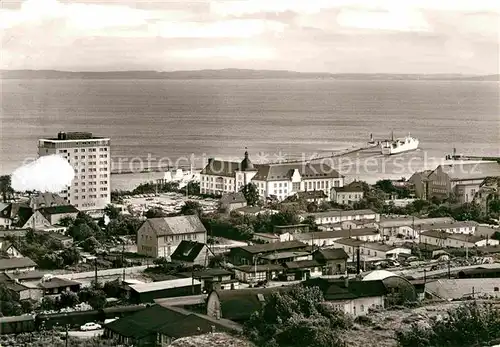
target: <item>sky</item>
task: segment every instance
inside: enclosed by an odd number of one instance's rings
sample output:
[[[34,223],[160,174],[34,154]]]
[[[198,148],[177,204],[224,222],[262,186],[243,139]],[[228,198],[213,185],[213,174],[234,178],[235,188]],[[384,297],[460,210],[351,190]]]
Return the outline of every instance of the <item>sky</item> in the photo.
[[[288,70],[308,72],[355,73],[438,73],[499,74],[500,0],[217,0],[181,1],[163,0],[152,1],[136,0],[83,1],[65,0],[0,0],[0,69],[51,69],[77,71],[142,70],[163,71],[228,68]]]

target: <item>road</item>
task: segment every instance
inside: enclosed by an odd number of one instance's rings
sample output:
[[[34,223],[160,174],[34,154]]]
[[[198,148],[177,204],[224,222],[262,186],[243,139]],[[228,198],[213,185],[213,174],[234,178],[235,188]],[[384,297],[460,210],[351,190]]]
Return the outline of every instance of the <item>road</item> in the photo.
[[[416,279],[424,278],[424,271],[423,267],[418,269],[400,270],[388,270],[403,276],[411,276]],[[450,273],[455,274],[460,271],[469,269],[480,268],[478,267],[485,268],[500,268],[500,263],[493,263],[495,264],[490,264],[474,265],[450,268]],[[443,269],[432,271],[428,271],[425,273],[426,277],[448,274],[448,268],[443,268]]]

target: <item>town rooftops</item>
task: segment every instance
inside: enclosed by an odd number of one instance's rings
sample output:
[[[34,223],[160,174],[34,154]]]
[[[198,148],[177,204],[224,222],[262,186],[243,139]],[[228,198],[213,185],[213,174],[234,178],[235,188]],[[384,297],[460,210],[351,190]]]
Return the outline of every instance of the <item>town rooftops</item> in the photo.
[[[256,214],[264,212],[266,212],[266,210],[258,206],[246,206],[235,209],[234,211],[243,214]],[[269,211],[268,209],[267,211]]]
[[[190,278],[179,278],[181,279],[176,279],[157,282],[147,283],[142,284],[130,285],[130,288],[136,292],[141,293],[157,291],[175,288],[184,287],[195,285],[199,285],[202,283],[196,279]]]
[[[168,235],[175,235],[206,232],[205,228],[201,222],[198,216],[194,215],[188,215],[186,216],[164,217],[147,219],[145,223],[149,223],[151,229],[155,232],[158,237]]]
[[[304,251],[285,251],[283,252],[277,252],[261,256],[260,258],[268,260],[274,260],[291,258],[307,256],[311,253],[310,252]]]
[[[449,217],[427,218],[420,218],[409,216],[399,217],[395,217],[381,216],[379,223],[380,227],[389,227],[410,226],[414,225],[419,226],[427,225],[435,223],[451,223],[455,221],[453,218]]]
[[[454,221],[450,223],[443,222],[431,223],[426,224],[424,225],[430,229],[440,230],[438,229],[448,229],[468,227],[473,227],[478,225],[478,223],[473,221]]]
[[[182,276],[189,277],[193,276],[195,278],[203,278],[203,279],[221,276],[228,276],[232,275],[232,272],[224,269],[214,268],[206,268],[206,269],[198,271],[190,272],[185,272],[177,274]]]
[[[299,173],[303,180],[312,179],[342,178],[342,176],[335,170],[327,165],[317,164],[284,163],[282,164],[274,164],[258,165],[257,167],[258,171],[252,180],[261,181],[287,181],[291,179],[295,172]]]
[[[285,267],[291,270],[309,268],[322,266],[315,260],[301,260],[303,261],[288,262],[284,263]]]
[[[35,196],[31,197],[29,201],[29,206],[33,208],[47,207],[54,206],[60,206],[69,205],[69,203],[60,196],[58,194],[50,193],[40,193]]]
[[[49,280],[44,281],[40,282],[39,286],[45,289],[49,289],[65,287],[70,287],[74,286],[81,285],[81,283],[75,281],[69,280],[62,278],[54,277]]]
[[[388,291],[382,280],[367,281],[349,280],[346,287],[346,281],[342,280],[319,278],[315,278],[302,283],[306,286],[318,286],[323,293],[326,301],[336,301],[353,299],[367,297],[376,297],[385,296],[388,292]]]
[[[241,164],[237,162],[225,161],[217,160],[213,159],[209,159],[209,163],[202,169],[201,174],[208,175],[215,175],[225,177],[235,177],[235,172],[239,170]]]
[[[235,266],[234,269],[246,273],[254,273],[255,271],[259,272],[270,271],[280,271],[284,269],[282,265],[278,264],[261,264],[257,265],[247,265]]]
[[[307,245],[299,241],[295,241],[278,242],[267,244],[257,244],[249,246],[240,247],[232,248],[231,251],[235,250],[240,249],[252,254],[264,253],[268,253],[278,251],[282,251],[296,249],[306,248]]]
[[[59,132],[57,138],[40,139],[42,140],[40,141],[48,141],[46,140],[55,141],[77,140],[103,139],[105,138],[101,137],[97,137],[93,136],[93,134],[89,132]]]
[[[332,217],[349,216],[354,216],[358,215],[363,216],[370,215],[374,215],[377,213],[372,210],[368,209],[364,209],[360,210],[334,210],[312,213],[310,213],[302,214],[301,217],[305,218],[309,216],[312,216],[316,218]]]
[[[264,238],[273,239],[279,240],[279,236],[276,235],[271,233],[253,233],[254,237],[260,237]]]
[[[500,164],[496,162],[492,161],[485,161],[483,162],[466,162],[453,164],[443,165],[440,166],[441,170],[449,176],[452,181],[456,181],[478,179],[484,179],[488,177],[495,177],[500,176]]]
[[[51,215],[66,214],[74,213],[78,213],[79,211],[77,208],[72,205],[65,205],[61,206],[58,206],[42,207],[39,209],[40,213],[46,217]]]
[[[405,248],[403,247],[397,246],[393,246],[376,242],[367,242],[359,240],[347,238],[343,239],[337,240],[334,242],[338,244],[347,245],[353,247],[362,247],[378,251],[386,252],[399,248]]]
[[[177,247],[171,256],[172,261],[176,261],[193,262],[207,246],[203,243],[195,242],[196,241],[183,240]]]
[[[353,185],[353,186],[335,187],[332,188],[335,192],[340,193],[359,193],[363,192],[363,191],[362,187],[358,187]]]
[[[326,231],[303,233],[298,233],[292,236],[298,240],[303,240],[326,239],[335,239],[352,237],[373,236],[377,235],[378,231],[373,228],[361,228],[357,229],[346,229],[330,231]]]
[[[20,281],[24,281],[37,280],[42,279],[45,274],[44,272],[36,271],[23,271],[25,272],[13,273],[6,273],[6,274],[9,278],[13,280],[16,279]]]
[[[5,270],[11,270],[15,269],[22,268],[36,267],[37,265],[34,261],[29,258],[25,257],[20,258],[0,259],[0,271]]]
[[[222,204],[241,203],[246,203],[246,200],[242,192],[233,192],[233,193],[229,193],[222,195],[220,201]]]
[[[449,233],[439,230],[430,230],[422,233],[421,235],[424,236],[441,239],[449,239],[461,241],[465,242],[476,243],[483,240],[486,240],[486,238],[481,237],[473,235],[456,233]]]
[[[228,322],[228,320],[222,319],[217,320],[207,316],[193,313],[191,313],[180,319],[154,329],[155,332],[174,338],[179,338],[204,334],[215,332],[240,332],[242,327],[237,327],[234,322]]]

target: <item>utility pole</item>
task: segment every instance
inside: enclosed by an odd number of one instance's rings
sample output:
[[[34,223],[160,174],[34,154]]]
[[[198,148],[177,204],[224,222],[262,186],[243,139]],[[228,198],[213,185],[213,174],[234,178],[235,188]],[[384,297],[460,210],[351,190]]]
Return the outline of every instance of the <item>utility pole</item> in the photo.
[[[123,241],[122,246],[122,259],[123,275],[123,279],[121,280],[125,281],[125,265],[124,256],[125,244]]]
[[[94,276],[95,286],[97,289],[98,283],[98,278],[97,261],[97,256],[94,260],[94,266],[95,272]]]
[[[65,347],[68,347],[68,339],[69,337],[68,334],[69,336],[68,331],[68,324],[66,324],[65,327]]]

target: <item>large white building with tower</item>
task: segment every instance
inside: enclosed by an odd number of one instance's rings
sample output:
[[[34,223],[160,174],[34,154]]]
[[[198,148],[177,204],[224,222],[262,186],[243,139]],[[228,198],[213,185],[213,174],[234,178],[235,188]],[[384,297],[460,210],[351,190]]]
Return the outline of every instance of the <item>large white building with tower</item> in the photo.
[[[71,185],[65,190],[59,193],[69,204],[73,205],[81,211],[85,211],[90,213],[101,211],[105,206],[111,202],[111,186],[110,186],[111,174],[110,138],[102,137],[95,137],[92,133],[84,132],[60,132],[56,138],[39,139],[38,152],[39,156],[53,155],[56,154],[62,156],[73,167],[75,175]]]
[[[236,162],[209,159],[207,164],[200,174],[200,187],[201,193],[218,195],[239,191],[241,187],[249,183],[255,184],[261,198],[269,198],[273,197],[282,200],[299,192],[308,191],[323,191],[329,199],[331,188],[344,186],[344,177],[328,165],[322,164],[300,163],[258,164],[253,164],[249,158],[247,150],[242,161]]]

